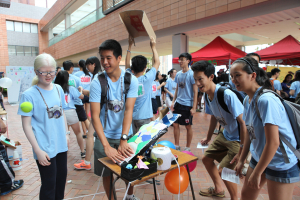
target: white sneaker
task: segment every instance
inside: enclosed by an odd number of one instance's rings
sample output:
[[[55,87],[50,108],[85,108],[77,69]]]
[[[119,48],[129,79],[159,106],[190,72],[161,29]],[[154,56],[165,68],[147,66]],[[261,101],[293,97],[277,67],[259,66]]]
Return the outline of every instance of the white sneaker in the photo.
[[[191,152],[191,151],[190,147],[186,147],[185,146],[184,151],[187,151]]]
[[[181,151],[181,147],[176,145],[175,146],[177,151]]]

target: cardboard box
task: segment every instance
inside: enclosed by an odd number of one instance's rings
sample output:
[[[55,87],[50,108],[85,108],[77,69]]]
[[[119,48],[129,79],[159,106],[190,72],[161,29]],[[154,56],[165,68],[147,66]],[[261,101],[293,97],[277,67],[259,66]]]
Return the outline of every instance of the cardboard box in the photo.
[[[123,23],[125,26],[130,36],[134,38],[141,36],[149,36],[149,38],[152,37],[156,40],[156,36],[152,27],[147,17],[145,12],[142,10],[131,10],[129,11],[125,11],[120,13],[120,18]]]

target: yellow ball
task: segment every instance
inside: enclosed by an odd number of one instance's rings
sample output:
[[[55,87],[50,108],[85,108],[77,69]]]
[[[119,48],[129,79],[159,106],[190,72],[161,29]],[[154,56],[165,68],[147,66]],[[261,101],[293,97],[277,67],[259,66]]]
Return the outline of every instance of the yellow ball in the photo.
[[[33,108],[33,106],[31,102],[23,102],[20,106],[21,110],[26,113],[30,112]]]

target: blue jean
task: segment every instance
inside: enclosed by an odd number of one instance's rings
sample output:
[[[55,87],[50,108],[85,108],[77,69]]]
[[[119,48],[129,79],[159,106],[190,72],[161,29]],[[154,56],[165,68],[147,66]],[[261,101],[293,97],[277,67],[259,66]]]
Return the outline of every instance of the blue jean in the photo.
[[[279,171],[272,170],[267,168],[265,169],[264,174],[265,174],[267,179],[273,181],[283,183],[292,183],[299,182],[300,180],[299,174],[300,172],[298,165],[299,164],[295,164],[294,166],[287,170]],[[257,163],[257,162],[252,156],[249,166],[254,169],[256,167]]]

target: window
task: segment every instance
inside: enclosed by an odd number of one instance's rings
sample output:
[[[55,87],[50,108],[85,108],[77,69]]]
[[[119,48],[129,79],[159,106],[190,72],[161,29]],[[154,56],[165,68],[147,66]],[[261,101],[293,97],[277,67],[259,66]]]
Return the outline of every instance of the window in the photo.
[[[32,47],[32,56],[37,56],[39,53],[39,48],[37,47]]]
[[[16,55],[16,46],[13,45],[9,45],[8,47],[8,51],[9,55]]]
[[[30,33],[31,32],[30,29],[30,23],[23,23],[23,32],[25,32]]]
[[[22,46],[16,46],[17,56],[23,55],[24,57],[24,47]]]
[[[37,24],[30,24],[31,26],[31,33],[38,33],[38,28]]]
[[[6,29],[9,31],[14,31],[14,22],[12,21],[6,21]]]
[[[15,31],[18,32],[22,32],[22,22],[14,22],[15,27],[14,25],[15,28]]]
[[[31,51],[31,47],[29,47],[25,46],[24,48],[25,56],[32,56]]]

